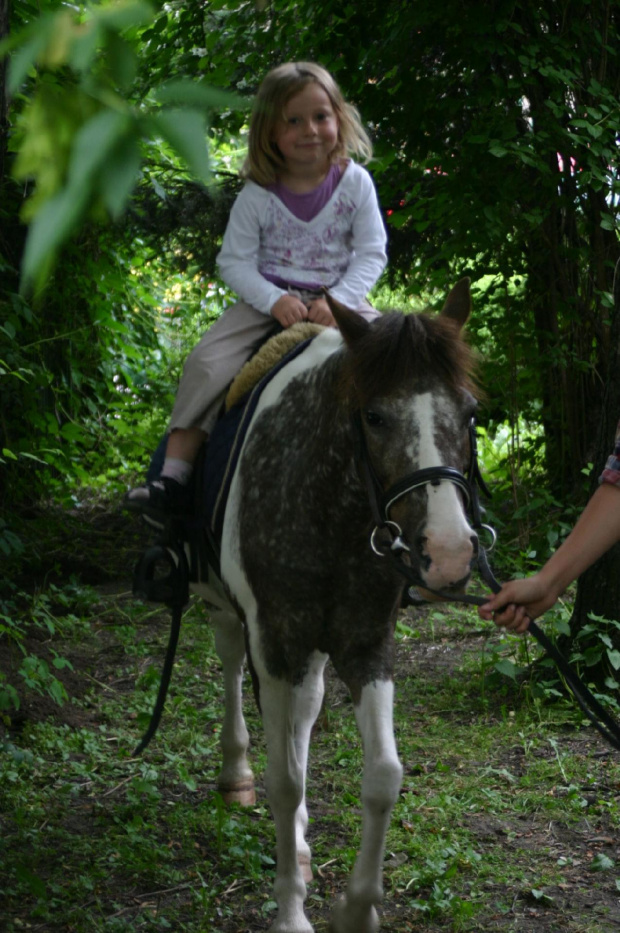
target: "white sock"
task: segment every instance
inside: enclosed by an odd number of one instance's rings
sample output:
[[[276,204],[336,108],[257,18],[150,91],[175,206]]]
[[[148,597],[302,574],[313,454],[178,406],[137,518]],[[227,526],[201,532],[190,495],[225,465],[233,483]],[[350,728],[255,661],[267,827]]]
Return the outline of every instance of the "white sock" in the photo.
[[[182,485],[187,485],[193,471],[193,464],[187,462],[178,458],[166,457],[164,463],[161,473],[161,477],[167,477],[175,480]]]

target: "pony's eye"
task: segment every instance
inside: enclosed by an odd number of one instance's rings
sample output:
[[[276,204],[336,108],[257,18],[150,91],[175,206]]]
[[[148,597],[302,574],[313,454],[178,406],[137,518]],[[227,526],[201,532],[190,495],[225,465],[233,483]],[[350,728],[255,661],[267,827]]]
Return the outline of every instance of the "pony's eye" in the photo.
[[[384,424],[384,420],[380,414],[372,410],[367,410],[365,413],[365,419],[367,424],[371,427],[380,427]]]

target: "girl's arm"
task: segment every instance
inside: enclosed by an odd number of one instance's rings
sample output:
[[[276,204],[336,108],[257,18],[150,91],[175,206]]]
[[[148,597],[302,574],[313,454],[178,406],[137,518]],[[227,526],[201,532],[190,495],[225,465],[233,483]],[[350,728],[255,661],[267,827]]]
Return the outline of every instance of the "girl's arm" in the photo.
[[[354,163],[348,166],[347,172],[353,170],[355,183],[355,197],[357,208],[353,216],[351,231],[351,247],[354,254],[348,268],[337,284],[330,288],[330,294],[337,300],[351,308],[357,308],[377,281],[387,264],[386,245],[387,238],[373,181],[366,170]]]
[[[490,620],[495,612],[495,623],[517,633],[525,632],[529,622],[551,607],[568,586],[572,582],[614,544],[620,541],[620,486],[603,483],[592,496],[571,533],[538,573],[528,578],[509,582],[479,610],[480,617]]]
[[[263,277],[258,270],[258,260],[260,237],[260,208],[262,192],[259,186],[248,184],[242,190],[234,202],[224,236],[222,246],[216,260],[222,279],[240,298],[267,315],[278,300],[287,294],[283,289],[278,287]]]

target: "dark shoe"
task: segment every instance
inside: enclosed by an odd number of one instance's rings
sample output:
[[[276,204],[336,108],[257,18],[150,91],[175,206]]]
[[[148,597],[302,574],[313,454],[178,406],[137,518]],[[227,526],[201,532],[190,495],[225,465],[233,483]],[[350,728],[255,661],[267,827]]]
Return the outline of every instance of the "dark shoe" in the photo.
[[[124,507],[132,511],[138,512],[149,518],[154,519],[159,524],[169,516],[178,516],[188,513],[190,506],[190,498],[189,487],[169,477],[160,477],[159,479],[129,491],[124,500]]]

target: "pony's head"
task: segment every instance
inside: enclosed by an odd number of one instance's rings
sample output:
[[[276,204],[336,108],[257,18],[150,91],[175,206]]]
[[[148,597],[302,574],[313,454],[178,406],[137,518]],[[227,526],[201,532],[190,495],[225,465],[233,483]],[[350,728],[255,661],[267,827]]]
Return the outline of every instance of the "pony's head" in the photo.
[[[469,424],[475,408],[471,353],[461,334],[470,312],[469,279],[463,279],[452,289],[440,315],[387,313],[370,322],[329,298],[331,308],[346,345],[339,391],[341,402],[359,414],[366,448],[378,485],[385,491],[416,470],[447,466],[463,472],[469,456]],[[399,525],[410,550],[407,558],[427,587],[461,592],[469,578],[476,536],[466,520],[462,490],[446,479],[422,485],[393,501],[388,518]]]

